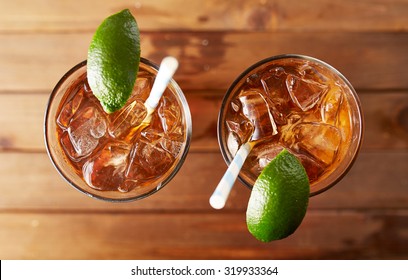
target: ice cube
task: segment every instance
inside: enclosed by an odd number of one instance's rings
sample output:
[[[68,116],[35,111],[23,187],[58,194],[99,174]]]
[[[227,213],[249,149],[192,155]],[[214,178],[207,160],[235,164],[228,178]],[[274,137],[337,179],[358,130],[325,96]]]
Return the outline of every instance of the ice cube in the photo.
[[[282,67],[273,67],[266,72],[262,74],[261,82],[263,87],[265,91],[268,95],[270,97],[276,95],[280,96],[285,89],[284,79],[285,79],[286,72],[284,68]]]
[[[336,125],[340,106],[341,106],[343,99],[343,94],[342,89],[337,86],[333,86],[327,93],[324,97],[322,101],[321,110],[321,115],[323,122],[334,125]]]
[[[134,86],[132,94],[130,98],[130,100],[132,100],[136,98],[142,100],[146,100],[148,97],[150,93],[152,81],[153,77],[145,77],[143,74],[138,76]]]
[[[60,113],[57,119],[57,122],[61,128],[66,128],[68,127],[71,120],[74,116],[80,106],[84,96],[84,91],[85,90],[81,89],[72,97],[72,99],[65,103],[64,107],[62,108]]]
[[[285,75],[287,75],[285,69],[282,67],[273,67],[267,71],[263,72],[261,78],[261,84],[265,92],[268,97],[278,96],[282,96],[283,98],[284,93],[281,93],[286,90],[285,82]]]
[[[134,127],[140,124],[146,115],[147,113],[146,108],[143,101],[139,99],[134,99],[129,102],[120,110],[109,115],[110,122],[108,128],[109,134],[114,137],[118,137],[125,133],[129,131],[131,127]]]
[[[87,107],[77,113],[70,123],[67,131],[72,145],[78,157],[82,157],[90,155],[99,143],[99,139],[105,135],[106,129],[106,123],[105,119],[103,115],[99,110],[94,107]]]
[[[237,98],[230,101],[230,108],[229,108],[232,113],[228,118],[225,123],[229,133],[228,139],[232,140],[227,142],[235,143],[232,146],[240,145],[245,142],[249,141],[253,131],[253,126],[251,122],[242,114],[242,105],[240,100]],[[230,151],[234,150],[228,143]]]
[[[126,103],[123,108],[109,115],[110,123],[108,127],[109,134],[114,137],[119,137],[129,131],[131,127],[134,127],[140,124],[146,115],[147,113],[144,104],[145,101],[149,95],[150,91],[152,78],[151,77],[147,77],[143,76],[138,76],[136,81],[131,95]]]
[[[277,134],[277,127],[269,108],[268,103],[260,92],[256,90],[243,91],[245,92],[240,93],[239,99],[242,105],[242,112],[245,117],[253,124],[254,130],[250,140],[258,140],[262,138],[266,138]]]
[[[321,174],[325,171],[325,167],[320,163],[311,157],[303,154],[298,153],[294,153],[296,157],[300,160],[307,173],[309,180],[310,184],[311,183],[317,180]]]
[[[285,83],[285,79],[286,71],[281,67],[275,67],[263,74],[261,81],[264,90],[267,97],[266,99],[270,108],[270,111],[273,117],[275,122],[279,125],[283,125],[287,123],[286,117],[290,110],[290,104],[291,100],[287,91]]]
[[[293,130],[294,136],[297,140],[296,144],[299,151],[303,151],[309,154],[316,160],[326,165],[327,166],[331,164],[334,160],[342,140],[341,135],[339,129],[332,125],[321,123],[315,123],[301,123],[294,126]]]
[[[163,149],[169,153],[175,158],[178,156],[184,144],[184,136],[177,133],[172,133],[168,134],[148,128],[141,133],[141,136],[146,139],[146,140],[161,146]]]
[[[180,108],[177,103],[174,97],[162,96],[162,97],[158,106],[157,111],[164,133],[176,133],[181,134],[183,133],[182,128],[183,127],[181,123],[182,119]]]
[[[249,155],[247,159],[244,164],[244,169],[250,170],[255,176],[255,180],[258,176],[266,166],[269,163],[283,150],[283,146],[275,142],[267,142],[261,143],[255,146]]]
[[[322,70],[320,66],[314,65],[317,67],[312,66],[307,63],[300,66],[298,70],[300,77],[307,80],[311,80],[321,84],[327,84],[330,79],[323,74],[323,68]],[[320,68],[320,72],[317,68],[316,67]]]
[[[351,134],[350,132],[352,129],[352,119],[350,110],[348,102],[346,98],[343,98],[343,100],[339,108],[337,115],[336,125],[341,131],[342,135],[342,139],[345,141],[350,141]]]
[[[246,78],[246,80],[245,84],[249,86],[247,87],[254,88],[259,87],[261,79],[261,73],[254,73],[250,75]]]
[[[104,136],[106,132],[107,126],[106,122],[104,118],[96,118],[95,117],[93,126],[90,129],[90,133],[94,138],[98,139]]]
[[[128,161],[128,157],[132,147],[128,144],[123,142],[109,142],[97,153],[83,165],[83,176],[86,182],[95,189],[102,190],[118,190],[124,181],[125,177],[125,173]]]
[[[302,117],[299,112],[293,111],[292,113],[287,116],[287,122],[286,124],[281,126],[280,129],[280,141],[286,145],[288,147],[294,147],[296,143],[296,140],[293,134],[293,127],[295,127],[298,123],[302,122]]]
[[[162,147],[162,143],[160,134],[155,134],[143,135],[143,133],[134,145],[134,149],[130,157],[130,163],[127,169],[126,174],[127,179],[137,182],[141,182],[157,178],[168,171],[168,169],[172,166],[174,159],[171,153],[170,153]]]
[[[184,142],[179,140],[179,141],[172,139],[169,137],[163,137],[161,140],[161,144],[162,148],[172,155],[173,157],[177,157],[182,149],[184,145]]]
[[[241,104],[239,100],[235,99],[233,100],[232,100],[230,104],[232,109],[235,113],[238,113],[239,112],[241,108]]]
[[[252,134],[254,129],[252,123],[247,119],[241,118],[237,117],[226,121],[226,124],[229,132],[234,135],[238,142],[242,143],[246,143],[250,138]]]
[[[74,161],[78,161],[82,159],[82,156],[77,153],[71,142],[69,134],[66,131],[62,133],[60,140],[61,145],[66,154],[70,159]]]
[[[327,90],[328,86],[317,82],[312,80],[307,80],[303,78],[290,74],[286,77],[286,83],[287,89],[292,100],[294,104],[295,104],[303,111],[307,111],[313,108],[317,104],[321,97]]]

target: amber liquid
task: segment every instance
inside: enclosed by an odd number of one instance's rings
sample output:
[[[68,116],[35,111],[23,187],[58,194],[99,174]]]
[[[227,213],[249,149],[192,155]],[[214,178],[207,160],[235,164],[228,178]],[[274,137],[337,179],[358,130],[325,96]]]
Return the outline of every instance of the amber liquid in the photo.
[[[344,157],[351,140],[352,130],[349,100],[351,93],[346,84],[335,74],[328,69],[316,63],[294,58],[269,62],[253,70],[241,81],[226,103],[225,126],[222,136],[232,157],[244,142],[256,140],[256,144],[245,161],[241,174],[248,181],[253,183],[266,165],[284,148],[296,155],[306,169],[311,184],[319,181],[336,168]],[[252,139],[255,131],[256,139]]]
[[[57,127],[57,135],[66,159],[78,175],[92,188],[103,191],[110,190],[116,190],[126,192],[159,182],[164,176],[173,170],[176,164],[176,159],[180,157],[185,144],[186,130],[180,102],[173,92],[167,88],[162,97],[152,117],[150,125],[132,137],[127,137],[133,127],[138,126],[146,115],[144,103],[150,92],[155,76],[154,74],[140,69],[133,92],[125,106],[120,110],[111,114],[105,113],[89,87],[85,73],[66,91],[59,108],[56,119]]]

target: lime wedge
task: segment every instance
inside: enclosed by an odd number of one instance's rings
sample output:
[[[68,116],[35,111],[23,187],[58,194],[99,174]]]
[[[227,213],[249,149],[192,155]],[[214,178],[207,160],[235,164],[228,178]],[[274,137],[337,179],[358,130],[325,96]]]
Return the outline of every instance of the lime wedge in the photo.
[[[105,19],[98,28],[95,33],[88,49],[87,72],[88,82],[94,94],[98,99],[106,112],[111,113],[123,107],[132,92],[138,71],[140,59],[140,36],[137,22],[128,9],[126,9]]]
[[[247,227],[251,234],[260,241],[267,242],[284,238],[293,233],[301,223],[306,213],[309,199],[310,187],[308,177],[304,168],[298,159],[285,149],[266,166],[257,179],[253,187],[248,204],[246,215]]]

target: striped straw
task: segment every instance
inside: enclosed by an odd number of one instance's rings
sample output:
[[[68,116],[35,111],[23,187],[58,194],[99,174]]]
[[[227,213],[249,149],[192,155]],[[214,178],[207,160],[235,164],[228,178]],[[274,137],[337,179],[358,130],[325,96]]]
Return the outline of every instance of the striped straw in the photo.
[[[252,149],[253,145],[249,142],[240,147],[224,175],[210,198],[209,202],[211,206],[215,209],[220,209],[224,207],[227,199],[237,177],[248,155]]]
[[[178,62],[176,58],[169,56],[163,59],[161,63],[155,80],[153,85],[149,96],[145,102],[145,105],[148,111],[154,111],[158,104],[160,99],[166,88],[173,76],[178,67]]]

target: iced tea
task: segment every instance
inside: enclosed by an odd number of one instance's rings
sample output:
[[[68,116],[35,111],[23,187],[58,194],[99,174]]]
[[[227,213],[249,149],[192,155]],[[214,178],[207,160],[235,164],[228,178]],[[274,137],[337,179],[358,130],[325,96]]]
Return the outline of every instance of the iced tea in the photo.
[[[335,69],[322,61],[309,57],[297,55],[284,55],[266,59],[252,66],[239,76],[229,89],[224,99],[219,119],[218,128],[219,143],[225,160],[229,163],[241,145],[251,140],[255,131],[260,136],[256,138],[256,143],[245,162],[241,171],[239,177],[245,184],[251,187],[263,168],[284,148],[296,155],[306,169],[311,185],[311,194],[313,195],[325,190],[337,182],[349,169],[357,154],[361,143],[362,133],[362,116],[358,96],[349,82]]]
[[[152,121],[148,127],[133,135],[132,129],[141,123],[147,113],[144,103],[149,94],[157,72],[157,67],[147,60],[142,59],[139,67],[139,71],[132,94],[124,107],[118,111],[108,114],[104,112],[100,103],[93,94],[87,82],[86,67],[86,61],[79,65],[69,72],[56,87],[51,97],[46,117],[46,135],[48,151],[52,160],[59,171],[74,187],[92,196],[109,200],[130,200],[143,197],[156,191],[165,185],[177,172],[183,162],[188,150],[191,136],[191,118],[187,103],[182,92],[176,83],[172,80],[163,95],[152,117]]]

